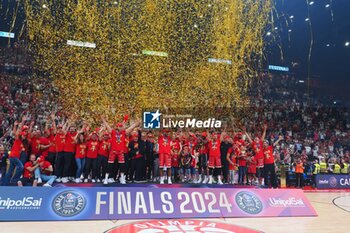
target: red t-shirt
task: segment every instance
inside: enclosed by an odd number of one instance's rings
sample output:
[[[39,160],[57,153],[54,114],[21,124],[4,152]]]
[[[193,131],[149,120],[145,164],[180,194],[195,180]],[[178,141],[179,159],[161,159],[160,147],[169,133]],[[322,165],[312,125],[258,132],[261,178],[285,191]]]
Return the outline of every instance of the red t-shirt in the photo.
[[[220,139],[217,139],[214,143],[211,139],[211,142],[210,140],[208,144],[209,150],[209,156],[220,156]]]
[[[268,146],[268,147],[264,149],[264,164],[273,164],[274,162],[273,150],[273,146]]]
[[[171,143],[171,149],[174,150],[174,148],[178,148],[176,149],[180,150],[180,141],[178,140],[173,140],[169,143]]]
[[[248,163],[248,173],[255,174],[256,172],[257,162],[255,158],[256,157],[251,157],[250,161]]]
[[[246,162],[247,155],[244,156],[239,158],[238,159],[238,165],[241,166],[246,166],[247,164],[247,160]],[[239,155],[242,156],[242,155],[243,154]]]
[[[34,172],[35,171],[31,172],[26,168],[29,168],[34,167],[33,163],[30,161],[29,161],[25,163],[24,167],[23,178],[32,178],[33,176]]]
[[[114,130],[112,130],[111,137],[111,150],[114,151],[121,153],[126,153],[127,151],[126,133],[126,131],[125,130],[118,132],[117,132]]]
[[[30,141],[31,151],[32,154],[39,155],[40,153],[40,137],[31,137]]]
[[[76,144],[75,158],[79,158],[81,159],[86,157],[86,144],[84,143],[80,144]]]
[[[257,163],[256,166],[259,167],[263,167],[264,163],[264,159],[263,144],[261,140],[260,140],[258,144],[254,141],[253,140],[252,146],[255,153],[255,159]]]
[[[45,169],[50,167],[51,165],[51,163],[47,161],[42,162],[44,163],[40,163],[40,171],[41,173],[46,175],[49,176],[53,173],[52,172],[47,170],[45,170]]]
[[[46,146],[50,144],[50,143],[49,139],[44,137],[40,137],[40,145]],[[48,156],[49,148],[48,148],[44,150],[42,149],[40,149],[41,153],[41,155],[45,157]]]
[[[177,168],[179,167],[179,160],[180,156],[178,151],[177,153],[172,153],[172,159],[171,166]]]
[[[196,141],[191,141],[193,142],[188,142],[189,148],[192,155],[194,155],[195,150],[197,143]]]
[[[55,138],[56,150],[58,152],[62,152],[64,151],[64,147],[66,138],[66,135],[64,134],[56,134]]]
[[[229,158],[231,162],[235,164],[235,165],[232,165],[230,162],[229,165],[229,170],[236,170],[237,165],[236,164],[237,164],[237,160],[235,154],[233,152],[233,148],[231,148],[233,147],[229,148],[228,153],[230,154]]]
[[[199,148],[199,154],[208,154],[208,144],[205,144],[203,145]]]
[[[9,156],[11,158],[20,158],[20,155],[22,151],[26,151],[25,150],[24,146],[21,140],[20,139],[16,139],[13,144],[12,149],[11,147],[11,152]]]
[[[108,157],[109,153],[109,149],[111,144],[110,140],[104,140],[100,142],[99,145],[98,154],[103,156]]]
[[[170,156],[171,152],[171,147],[170,138],[168,137],[165,138],[164,136],[160,136],[158,140],[159,148],[159,154],[169,154]]]
[[[99,146],[99,142],[96,140],[97,141],[89,140],[87,143],[87,158],[97,158]]]
[[[67,132],[64,145],[64,152],[69,152],[74,153],[75,151],[75,141],[74,139],[77,133],[75,132],[73,133]]]
[[[51,145],[48,150],[48,152],[56,153],[56,144],[55,135],[50,135],[48,138],[49,143],[51,143]]]

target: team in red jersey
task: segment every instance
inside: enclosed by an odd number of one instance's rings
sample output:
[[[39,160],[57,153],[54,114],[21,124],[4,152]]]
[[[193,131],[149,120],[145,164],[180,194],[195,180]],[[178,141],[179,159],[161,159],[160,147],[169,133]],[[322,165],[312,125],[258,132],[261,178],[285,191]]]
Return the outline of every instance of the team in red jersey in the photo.
[[[163,130],[162,134],[159,136],[158,141],[159,164],[160,174],[160,183],[164,185],[164,181],[165,177],[164,174],[164,170],[167,170],[168,180],[168,184],[172,184],[171,177],[171,162],[172,164],[171,155],[171,141],[167,130]]]
[[[48,176],[46,186],[52,186],[52,177],[57,176],[57,182],[70,182],[72,175],[75,182],[102,182],[106,184],[115,182],[119,179],[119,183],[134,182],[144,182],[146,178],[150,180],[157,180],[162,184],[166,183],[171,184],[176,181],[214,184],[233,183],[246,184],[263,184],[263,177],[266,185],[277,186],[275,170],[274,148],[282,138],[282,136],[272,144],[265,140],[267,126],[263,127],[262,137],[255,137],[254,142],[243,128],[243,133],[221,132],[192,132],[179,130],[175,132],[165,129],[156,133],[156,140],[154,140],[152,131],[145,132],[137,126],[141,123],[137,121],[126,128],[127,120],[116,124],[116,128],[111,128],[104,119],[100,129],[91,130],[87,123],[83,122],[80,130],[77,132],[73,122],[69,120],[60,123],[56,126],[56,120],[54,115],[51,120],[51,125],[46,125],[43,136],[36,126],[33,132],[33,123],[28,128],[23,124],[17,123],[15,133],[16,137],[9,158],[12,163],[12,172],[17,165],[21,172],[21,159],[25,159],[29,153],[40,158],[40,173],[42,177],[34,177],[33,183],[37,179],[40,184],[43,177]],[[25,169],[25,176],[29,176],[30,169]],[[30,168],[30,163],[25,165]]]
[[[109,155],[108,162],[107,170],[104,181],[104,184],[108,184],[108,182],[112,183],[114,182],[114,178],[116,175],[117,165],[120,172],[120,183],[125,184],[126,182],[126,178],[125,174],[126,170],[125,159],[125,155],[127,152],[127,135],[135,128],[141,123],[137,121],[129,127],[130,128],[125,129],[125,123],[119,123],[116,125],[116,129],[112,129],[106,121],[102,118],[104,126],[108,131],[111,135],[111,147]],[[124,120],[125,121],[125,117]]]

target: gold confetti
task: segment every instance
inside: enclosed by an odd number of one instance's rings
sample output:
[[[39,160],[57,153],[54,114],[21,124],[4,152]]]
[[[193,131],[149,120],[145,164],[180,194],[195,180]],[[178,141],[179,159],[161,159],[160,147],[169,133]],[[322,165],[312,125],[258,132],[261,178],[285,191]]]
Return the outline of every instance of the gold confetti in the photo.
[[[91,1],[87,0],[45,1],[45,9],[41,1],[25,0],[25,8],[27,24],[27,31],[30,45],[34,52],[37,71],[50,77],[60,93],[59,101],[67,113],[78,118],[88,119],[92,122],[100,121],[99,115],[106,115],[111,119],[129,113],[132,117],[139,116],[144,108],[170,107],[174,108],[201,107],[212,109],[217,106],[226,107],[243,106],[246,102],[246,93],[249,82],[257,71],[257,61],[263,56],[265,28],[269,21],[269,16],[272,6],[271,0],[264,1],[246,0],[187,0],[177,1],[173,0],[119,1],[115,5],[113,1]],[[97,48],[78,47],[67,45],[67,40],[95,43]],[[209,58],[230,61],[230,63],[208,63]],[[163,56],[142,54],[146,50]]]

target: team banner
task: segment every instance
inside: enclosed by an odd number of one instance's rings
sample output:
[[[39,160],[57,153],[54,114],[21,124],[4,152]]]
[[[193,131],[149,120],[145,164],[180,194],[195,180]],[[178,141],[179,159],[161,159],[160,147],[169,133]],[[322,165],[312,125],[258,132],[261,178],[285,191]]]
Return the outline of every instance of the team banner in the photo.
[[[350,176],[348,175],[323,174],[319,174],[316,176],[316,180],[317,188],[323,189],[349,189],[350,187]]]
[[[202,218],[225,217],[273,217],[296,216],[317,216],[315,211],[301,190],[263,189],[223,189],[219,188],[213,189],[179,188],[156,188],[152,189],[119,187],[115,188],[108,187],[102,188],[76,188],[70,187],[64,188],[0,187],[0,221],[35,221],[93,220],[126,219],[158,219],[181,218]]]

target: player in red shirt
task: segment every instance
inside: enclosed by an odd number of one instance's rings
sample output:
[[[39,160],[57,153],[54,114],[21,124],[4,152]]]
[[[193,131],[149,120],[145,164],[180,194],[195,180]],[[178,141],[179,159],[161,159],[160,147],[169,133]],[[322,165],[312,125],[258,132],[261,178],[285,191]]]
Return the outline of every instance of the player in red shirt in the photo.
[[[84,182],[88,182],[88,176],[90,173],[91,171],[91,175],[92,183],[95,183],[97,178],[97,160],[99,144],[98,136],[97,132],[93,132],[90,139],[87,142],[87,148],[86,161],[84,175]]]
[[[235,173],[237,169],[237,157],[234,151],[233,146],[229,148],[226,159],[227,159],[229,166],[229,184],[234,184],[235,177]]]
[[[36,129],[35,129],[33,133],[30,136],[30,142],[31,154],[33,154],[37,156],[37,157],[41,155],[40,144],[40,130]]]
[[[261,138],[257,137],[254,138],[254,142],[251,138],[250,136],[246,131],[245,134],[247,137],[247,138],[250,143],[255,154],[255,156],[257,171],[256,175],[258,179],[259,185],[263,185],[264,181],[263,182],[264,174],[264,161],[263,142],[265,141],[267,125],[265,124],[263,127],[263,132]]]
[[[245,179],[247,183],[247,154],[246,147],[242,145],[240,141],[236,141],[236,147],[235,151],[238,161],[238,183],[243,186]]]
[[[198,183],[198,180],[196,180],[196,168],[198,160],[198,151],[197,149],[198,139],[197,139],[195,134],[193,133],[189,133],[189,139],[187,145],[188,143],[189,148],[192,158],[190,166],[190,169],[191,177],[189,181],[191,182]]]
[[[74,139],[77,133],[76,131],[76,127],[72,125],[71,126],[71,122],[69,122],[67,127],[68,131],[65,136],[66,136],[63,151],[64,149],[64,162],[63,177],[62,182],[65,183],[69,181],[69,180],[73,180],[76,172],[76,165],[74,162],[75,145],[75,141]],[[84,124],[84,129],[89,127],[87,127],[88,126]]]
[[[9,167],[6,173],[3,181],[3,185],[5,186],[11,181],[11,177],[12,177],[12,181],[17,183],[24,169],[23,164],[20,159],[21,155],[21,154],[26,153],[25,146],[24,144],[27,142],[27,132],[25,131],[21,131],[24,124],[26,120],[26,117],[24,116],[21,123],[15,122],[14,125],[12,133],[15,135],[15,139],[11,149],[11,153],[9,155],[9,163],[10,161]],[[16,171],[15,174],[13,174],[13,173],[16,167]]]
[[[198,170],[199,178],[197,182],[197,183],[201,183],[203,178],[203,182],[204,184],[208,182],[208,148],[207,133],[205,132],[203,132],[199,138],[197,146],[199,154],[199,165]]]
[[[56,128],[55,123],[55,115],[53,114],[51,114],[51,120],[50,118],[51,124],[51,128],[49,128],[49,122],[47,122],[46,128],[45,128],[50,147],[48,149],[48,155],[47,160],[50,162],[54,169],[55,171],[56,165],[56,158],[57,156],[55,134],[54,129]]]
[[[104,177],[105,177],[107,170],[108,161],[108,157],[111,145],[110,136],[110,134],[105,132],[101,138],[99,145],[98,153],[97,168],[97,175],[98,177],[97,182],[101,182]]]
[[[264,155],[264,168],[265,184],[267,187],[270,183],[274,189],[278,187],[276,174],[275,169],[275,164],[274,155],[273,150],[274,152],[274,148],[283,138],[283,136],[279,136],[278,140],[271,146],[269,146],[269,142],[266,140],[265,139],[263,147]],[[268,181],[268,176],[271,179],[269,180]]]
[[[179,181],[179,169],[180,151],[180,143],[179,143],[172,141],[171,150],[171,161],[172,173],[175,182]]]
[[[77,134],[74,139],[76,144],[75,159],[76,164],[77,168],[75,178],[75,182],[78,183],[82,182],[81,178],[83,171],[85,167],[86,157],[86,144],[85,137],[82,129]]]
[[[44,132],[43,137],[40,137],[39,143],[40,153],[40,154],[46,158],[48,157],[49,149],[51,147],[51,143],[49,139],[50,135],[51,134],[49,130],[46,129]]]
[[[168,130],[164,129],[160,136],[159,134],[158,141],[159,158],[160,178],[160,184],[164,184],[165,177],[164,174],[164,169],[168,170],[167,171],[168,179],[168,184],[172,184],[171,177],[171,140],[169,136],[168,135]]]
[[[37,163],[35,154],[31,154],[29,158],[29,161],[25,163],[24,168],[23,174],[23,178],[22,178],[17,182],[18,186],[24,186],[28,184],[32,184],[33,187],[37,186],[37,179],[35,179],[34,172],[35,169],[39,167],[39,163]]]
[[[221,162],[221,154],[220,149],[221,141],[223,141],[223,134],[221,134],[220,139],[218,134],[214,132],[213,132],[210,137],[209,133],[208,136],[209,160],[209,165],[208,163],[209,171],[209,180],[208,184],[212,184],[213,182],[213,175],[214,169],[216,169],[217,179],[218,184],[222,185],[223,184],[221,178],[222,171],[221,170],[222,165]]]
[[[54,127],[55,141],[57,156],[56,161],[56,165],[55,169],[56,169],[57,182],[68,182],[68,169],[71,161],[69,157],[67,156],[66,158],[65,154],[64,149],[66,141],[66,135],[69,122],[67,120],[64,125],[60,124],[59,124],[56,129],[56,124],[53,124]],[[64,179],[61,178],[64,177]]]
[[[180,156],[180,164],[182,172],[181,173],[181,181],[184,182],[189,180],[190,179],[191,171],[190,172],[191,166],[191,162],[193,159],[191,153],[191,151],[188,144],[184,144],[181,151]]]
[[[40,156],[37,160],[38,165],[39,163],[39,168],[40,174],[39,176],[42,181],[47,182],[42,186],[47,187],[52,187],[52,185],[54,182],[56,178],[56,176],[51,174],[53,173],[53,168],[50,162],[46,161],[44,156]]]
[[[248,161],[248,176],[247,183],[249,182],[250,185],[253,185],[256,181],[256,174],[257,162],[255,156],[253,154],[249,155],[248,153],[247,163]]]
[[[108,160],[107,171],[105,178],[104,184],[112,183],[115,182],[113,177],[115,177],[116,166],[116,162],[119,167],[120,171],[120,184],[126,184],[126,179],[125,174],[126,170],[125,159],[125,153],[127,153],[127,135],[135,128],[139,126],[140,122],[138,120],[128,128],[126,130],[125,123],[125,116],[124,118],[124,122],[116,124],[116,129],[112,129],[106,121],[102,119],[104,126],[108,131],[111,135],[111,147]],[[109,177],[110,173],[112,175],[110,179]]]

